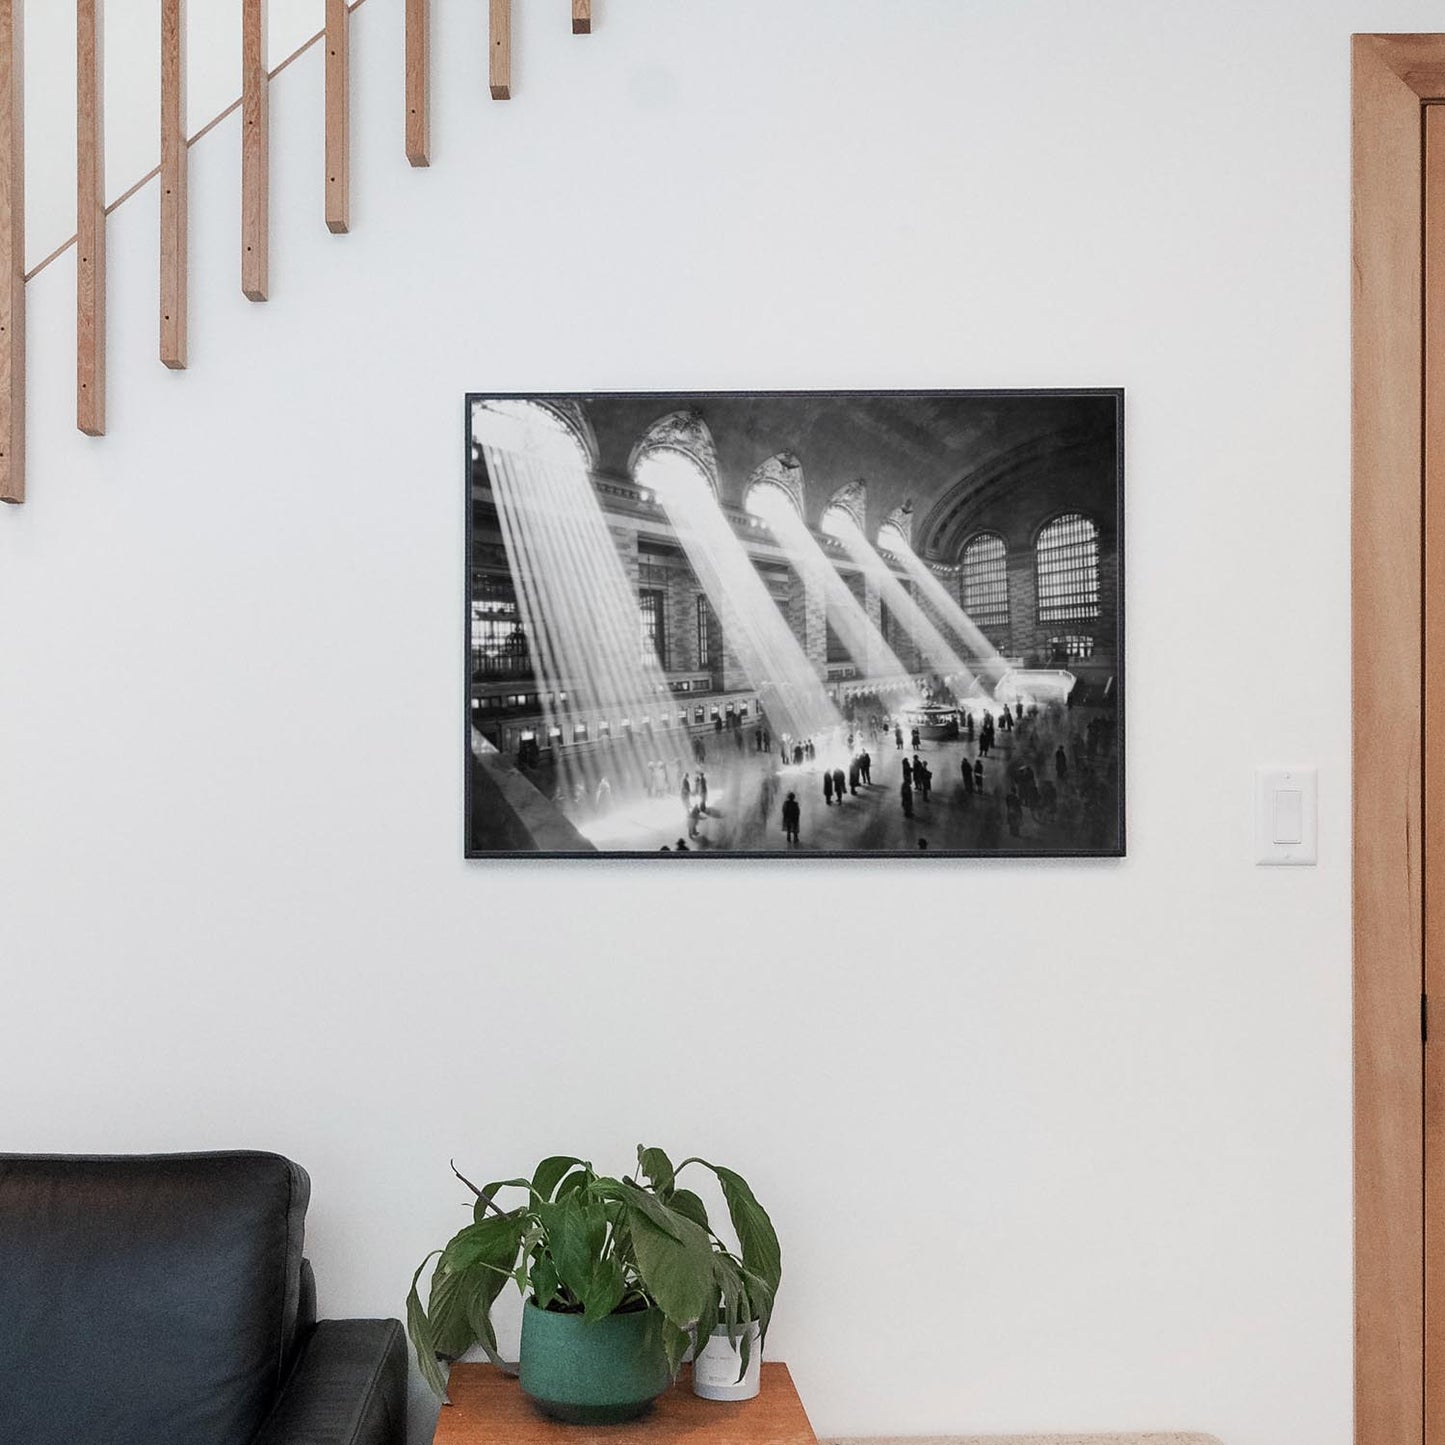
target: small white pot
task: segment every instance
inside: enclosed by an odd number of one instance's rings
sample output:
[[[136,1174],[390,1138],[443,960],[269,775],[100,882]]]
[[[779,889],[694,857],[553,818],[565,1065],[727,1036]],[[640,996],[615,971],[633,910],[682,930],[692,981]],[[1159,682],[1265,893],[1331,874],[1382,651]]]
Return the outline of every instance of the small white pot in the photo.
[[[736,1346],[730,1342],[725,1324],[715,1328],[705,1347],[696,1354],[693,1364],[693,1388],[696,1395],[709,1400],[734,1401],[751,1399],[759,1395],[761,1352],[758,1323],[754,1322],[745,1327],[750,1349],[747,1370],[742,1372],[741,1335]]]

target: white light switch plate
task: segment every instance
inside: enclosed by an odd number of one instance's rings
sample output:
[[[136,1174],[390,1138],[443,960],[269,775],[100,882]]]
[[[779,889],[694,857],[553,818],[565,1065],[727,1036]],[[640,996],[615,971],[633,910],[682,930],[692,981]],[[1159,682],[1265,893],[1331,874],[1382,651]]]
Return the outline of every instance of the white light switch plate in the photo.
[[[1317,863],[1318,808],[1317,770],[1313,768],[1257,768],[1255,778],[1256,864],[1274,866],[1308,866]]]

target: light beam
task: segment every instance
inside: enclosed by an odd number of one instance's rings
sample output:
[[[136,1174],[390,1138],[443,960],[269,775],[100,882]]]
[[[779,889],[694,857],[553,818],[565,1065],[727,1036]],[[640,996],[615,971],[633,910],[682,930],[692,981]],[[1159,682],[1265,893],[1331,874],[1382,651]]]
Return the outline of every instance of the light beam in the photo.
[[[839,538],[859,565],[875,582],[883,599],[900,623],[916,642],[931,668],[953,684],[956,695],[961,697],[980,686],[976,677],[910,595],[850,515],[843,513],[830,519],[830,532]]]
[[[673,522],[694,571],[722,622],[724,637],[734,647],[775,731],[795,739],[817,737],[841,726],[841,717],[827,695],[817,672],[804,653],[718,503],[706,478],[689,456],[661,446],[644,453],[635,466],[634,481],[653,491]]]
[[[905,683],[916,702],[917,696],[909,674],[817,541],[787,494],[778,486],[762,481],[750,489],[747,506],[751,513],[767,523],[774,536],[795,561],[802,575],[823,588],[828,616],[856,664],[869,680],[882,685]]]

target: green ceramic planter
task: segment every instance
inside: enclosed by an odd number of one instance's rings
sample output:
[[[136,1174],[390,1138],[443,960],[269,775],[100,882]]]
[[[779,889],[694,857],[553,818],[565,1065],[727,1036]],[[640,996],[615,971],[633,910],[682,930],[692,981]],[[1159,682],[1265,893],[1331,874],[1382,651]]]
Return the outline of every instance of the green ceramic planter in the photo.
[[[544,1414],[564,1422],[590,1425],[613,1424],[636,1418],[669,1386],[670,1378],[662,1343],[660,1311],[643,1310],[617,1314],[589,1323],[581,1315],[546,1312],[529,1300],[523,1310],[520,1361],[520,1386]]]

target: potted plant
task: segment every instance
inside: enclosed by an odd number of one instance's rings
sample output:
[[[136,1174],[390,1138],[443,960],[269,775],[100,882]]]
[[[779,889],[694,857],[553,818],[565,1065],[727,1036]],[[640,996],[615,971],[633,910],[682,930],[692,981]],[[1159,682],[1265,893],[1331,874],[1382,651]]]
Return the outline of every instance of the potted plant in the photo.
[[[454,1360],[476,1344],[499,1366],[492,1307],[509,1279],[524,1293],[520,1385],[547,1415],[579,1424],[612,1423],[636,1417],[669,1385],[694,1331],[703,1347],[721,1327],[746,1367],[764,1337],[781,1271],[779,1246],[770,1218],[737,1172],[694,1158],[675,1168],[661,1149],[639,1147],[637,1178],[599,1176],[589,1163],[569,1155],[544,1158],[529,1179],[515,1178],[477,1187],[457,1173],[474,1195],[473,1221],[418,1267],[407,1302],[408,1328],[422,1373],[440,1396],[446,1390],[438,1359]],[[738,1245],[734,1253],[714,1231],[701,1197],[676,1183],[678,1172],[689,1164],[709,1169],[720,1187]],[[426,1308],[419,1295],[420,1277],[435,1258]],[[509,1209],[497,1197],[519,1189],[523,1197]]]

